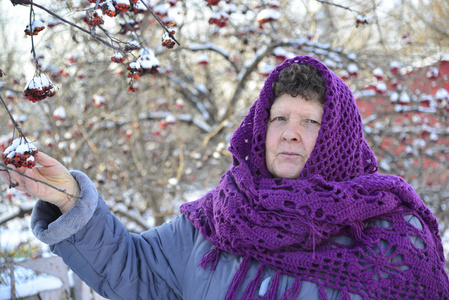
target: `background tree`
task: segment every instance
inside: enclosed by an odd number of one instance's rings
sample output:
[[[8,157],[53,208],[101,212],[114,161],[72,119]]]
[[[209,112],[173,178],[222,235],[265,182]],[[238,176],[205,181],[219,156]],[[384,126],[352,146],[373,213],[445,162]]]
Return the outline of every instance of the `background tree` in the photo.
[[[276,65],[295,55],[311,55],[321,60],[344,79],[356,95],[365,123],[365,134],[378,158],[382,173],[398,174],[410,182],[439,219],[442,237],[447,231],[446,213],[449,195],[447,172],[449,158],[447,120],[448,111],[447,74],[444,67],[448,45],[447,20],[448,1],[424,2],[346,1],[345,6],[329,1],[215,1],[211,0],[181,1],[91,1],[54,1],[46,3],[14,0],[0,3],[0,37],[2,44],[0,67],[5,75],[0,80],[0,93],[27,137],[42,151],[55,157],[71,169],[81,170],[91,177],[109,206],[131,230],[138,232],[160,224],[176,215],[182,202],[197,198],[217,184],[221,175],[231,165],[231,157],[227,149],[230,137],[258,95],[265,78]],[[32,104],[22,96],[25,85],[38,73],[48,76],[55,86],[56,96]],[[5,227],[13,216],[21,217],[30,211],[29,207],[13,210],[26,200],[5,187],[1,200],[5,218],[0,223]],[[5,149],[17,134],[3,109],[1,113],[1,143]],[[41,21],[45,28],[32,38],[23,32],[33,19]],[[430,65],[437,69],[437,75],[429,75]],[[12,25],[22,24],[21,30],[15,32]],[[128,12],[120,12],[124,5],[129,5]],[[164,39],[169,42],[170,49],[162,45]],[[171,40],[167,31],[175,31]],[[111,4],[117,14],[112,16]]]

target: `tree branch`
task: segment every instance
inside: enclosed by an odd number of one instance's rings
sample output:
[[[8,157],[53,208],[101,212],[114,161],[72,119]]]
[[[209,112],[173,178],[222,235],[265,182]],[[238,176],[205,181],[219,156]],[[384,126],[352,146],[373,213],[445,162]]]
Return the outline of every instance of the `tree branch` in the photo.
[[[16,218],[22,218],[26,215],[27,215],[32,212],[33,207],[27,207],[19,206],[15,211],[8,215],[0,218],[0,226]]]
[[[4,164],[5,163],[0,162],[0,167],[6,168],[4,169],[0,169],[0,172],[7,172],[12,171],[24,177],[36,182],[43,184],[60,192],[68,196],[73,198],[82,199],[82,197],[80,196],[76,196],[68,193],[64,190],[58,188],[52,185],[45,182],[31,177],[21,172],[11,168]]]
[[[341,5],[333,3],[326,1],[320,0],[316,0],[316,1],[321,3],[324,4],[330,5],[342,8],[358,14],[362,14],[361,13],[348,7]]]
[[[442,28],[436,25],[432,22],[425,18],[412,4],[407,1],[405,1],[406,5],[410,7],[419,18],[422,21],[427,25],[429,26],[438,32],[442,34],[447,37],[449,37],[449,31],[448,31],[444,28]]]
[[[63,18],[42,6],[31,1],[27,0],[10,0],[13,5],[21,4],[26,5],[32,5],[39,8],[43,10],[54,17],[69,25],[74,27],[83,32],[91,36],[100,42],[111,48],[115,50],[119,50],[119,48],[102,39],[95,34]]]

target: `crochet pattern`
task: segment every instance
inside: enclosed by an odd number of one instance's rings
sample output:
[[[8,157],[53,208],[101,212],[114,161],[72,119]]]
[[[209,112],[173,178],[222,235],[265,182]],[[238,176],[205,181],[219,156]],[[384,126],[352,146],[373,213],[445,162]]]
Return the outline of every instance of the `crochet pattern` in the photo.
[[[367,299],[449,299],[449,281],[444,269],[444,256],[437,221],[413,189],[400,177],[378,174],[377,162],[363,135],[363,124],[352,93],[342,80],[319,61],[305,55],[287,60],[269,75],[257,101],[253,105],[232,138],[230,149],[233,156],[233,165],[222,177],[219,185],[200,199],[183,205],[181,210],[193,224],[216,248],[203,256],[202,267],[210,263],[213,269],[222,250],[245,257],[230,286],[226,299],[234,299],[252,258],[261,263],[259,274],[266,265],[278,271],[264,299],[275,299],[280,274],[287,274],[297,279],[290,289],[285,292],[281,299],[295,299],[299,293],[302,279],[318,284],[321,299],[327,299],[324,286],[340,290],[342,299],[350,299],[350,293],[357,294]],[[313,151],[298,179],[273,178],[265,166],[265,140],[270,108],[273,101],[272,83],[277,79],[280,71],[294,63],[312,65],[318,69],[325,82],[326,98],[320,131]],[[256,276],[249,286],[244,287],[244,299],[254,299],[254,292],[262,276]],[[346,246],[335,241],[339,236],[349,237],[352,242]]]

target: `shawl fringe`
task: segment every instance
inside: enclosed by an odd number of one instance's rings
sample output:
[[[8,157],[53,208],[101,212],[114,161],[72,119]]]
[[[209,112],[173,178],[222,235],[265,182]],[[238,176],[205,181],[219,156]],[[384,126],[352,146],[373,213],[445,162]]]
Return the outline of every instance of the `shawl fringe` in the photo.
[[[258,268],[257,272],[254,279],[249,283],[244,292],[241,299],[244,300],[249,300],[253,299],[253,297],[260,282],[262,278],[263,272],[265,265],[261,263]]]
[[[362,221],[357,221],[359,222],[355,222],[350,225],[350,232],[353,237],[359,242],[364,245],[369,245],[373,243],[374,241],[369,237],[365,234],[363,232],[365,225]]]
[[[203,268],[204,269],[206,269],[207,266],[210,262],[211,266],[210,269],[211,271],[216,269],[218,263],[219,257],[221,254],[222,252],[223,251],[217,248],[213,248],[213,249],[208,250],[203,256],[200,262],[199,266]]]
[[[319,294],[320,300],[328,300],[327,294],[325,290],[324,284],[323,283],[319,283],[321,284],[318,284],[319,292],[318,290]]]
[[[278,291],[281,274],[281,272],[279,271],[277,271],[272,281],[268,290],[265,295],[260,299],[262,300],[276,300]]]
[[[251,263],[251,256],[247,255],[243,259],[238,269],[235,274],[229,287],[227,293],[225,297],[225,300],[232,300],[236,299],[237,293],[247,273]]]
[[[280,300],[296,300],[299,295],[301,288],[301,280],[300,278],[296,278],[294,282],[290,288],[283,293]]]
[[[343,289],[341,295],[341,300],[351,300],[351,296],[350,296],[348,291],[345,289]]]

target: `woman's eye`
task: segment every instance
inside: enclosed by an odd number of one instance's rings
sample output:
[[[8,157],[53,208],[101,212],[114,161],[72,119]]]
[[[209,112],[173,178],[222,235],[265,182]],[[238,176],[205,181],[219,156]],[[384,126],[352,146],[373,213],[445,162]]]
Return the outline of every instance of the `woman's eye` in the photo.
[[[313,124],[317,124],[320,125],[320,123],[314,120],[310,119],[309,120],[308,118],[307,123]]]
[[[285,121],[286,119],[286,117],[280,116],[276,117],[271,120],[271,122],[276,121]]]

